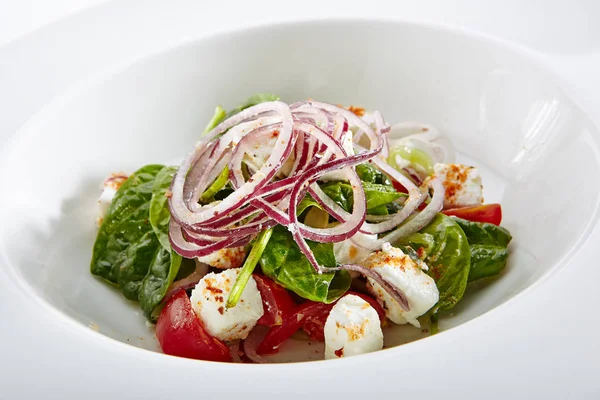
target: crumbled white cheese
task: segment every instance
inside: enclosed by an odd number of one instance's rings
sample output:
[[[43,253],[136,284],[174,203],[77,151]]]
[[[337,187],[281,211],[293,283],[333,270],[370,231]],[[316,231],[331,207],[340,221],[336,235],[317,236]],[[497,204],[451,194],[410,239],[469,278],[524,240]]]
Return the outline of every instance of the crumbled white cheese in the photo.
[[[374,253],[365,260],[364,265],[369,268],[376,270],[384,279],[397,288],[406,296],[411,310],[406,312],[380,285],[371,278],[367,278],[367,288],[382,306],[388,318],[396,324],[404,324],[409,323],[416,327],[421,327],[417,318],[425,313],[439,301],[439,292],[434,280],[422,270],[427,268],[422,261],[416,261],[397,248],[384,244],[383,250]]]
[[[324,327],[325,345],[325,359],[331,359],[345,357],[376,351],[382,349],[383,345],[383,334],[381,328],[381,324],[376,310],[367,302],[358,296],[352,295],[346,295],[339,300],[332,309],[327,319]]]
[[[221,340],[228,341],[246,338],[249,333],[264,313],[261,295],[253,278],[249,280],[236,306],[231,308],[226,308],[226,303],[232,288],[241,270],[237,268],[232,268],[219,273],[209,273],[201,279],[192,292],[190,300],[194,310],[206,330],[212,335]]]
[[[480,173],[476,168],[460,164],[446,164],[438,163],[434,165],[434,175],[441,180],[445,189],[444,209],[451,208],[478,205],[483,203],[483,190]]]
[[[242,266],[246,256],[246,251],[244,246],[241,247],[225,248],[204,256],[196,258],[199,262],[204,263],[216,268],[222,269],[237,268]]]

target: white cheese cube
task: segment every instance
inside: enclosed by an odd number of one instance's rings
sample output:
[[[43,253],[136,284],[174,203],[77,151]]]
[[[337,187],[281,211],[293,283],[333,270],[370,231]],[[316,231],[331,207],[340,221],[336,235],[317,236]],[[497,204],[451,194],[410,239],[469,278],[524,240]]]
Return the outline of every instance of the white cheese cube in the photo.
[[[242,266],[246,256],[245,247],[226,248],[222,249],[210,254],[197,258],[198,262],[204,263],[216,268],[223,269],[237,268]]]
[[[236,306],[228,309],[226,303],[232,288],[241,270],[242,269],[229,269],[217,274],[211,272],[201,279],[192,292],[190,300],[193,308],[208,333],[221,340],[228,341],[239,339],[245,339],[249,333],[264,313],[261,295],[253,278],[249,280]]]
[[[350,238],[339,242],[335,242],[333,244],[336,261],[341,264],[360,264],[373,252],[357,245]],[[358,232],[353,236],[362,236],[364,239],[377,240],[377,235],[363,234]]]
[[[357,245],[350,238],[339,242],[334,242],[333,247],[336,260],[338,264],[361,264],[372,252],[372,251]],[[377,235],[363,234],[358,232],[352,237],[361,236],[365,239],[377,240]],[[360,275],[360,274],[354,271],[350,271],[350,275],[354,278]]]
[[[424,314],[439,301],[439,292],[434,280],[422,270],[428,267],[421,261],[417,262],[397,248],[393,247],[386,243],[381,251],[373,253],[364,263],[366,267],[376,270],[384,279],[404,293],[410,307],[410,311],[404,311],[400,305],[376,282],[372,278],[367,278],[367,288],[375,297],[385,311],[387,317],[396,324],[404,324],[409,323],[416,327],[420,327],[418,317]]]
[[[460,164],[446,164],[438,163],[434,165],[434,173],[443,183],[445,190],[444,209],[452,208],[483,204],[483,190],[480,173],[476,168]]]
[[[358,296],[352,295],[346,295],[339,300],[332,309],[327,319],[324,327],[325,343],[325,359],[332,359],[357,355],[379,350],[383,348],[383,335],[380,322],[379,317],[375,309],[367,302]]]

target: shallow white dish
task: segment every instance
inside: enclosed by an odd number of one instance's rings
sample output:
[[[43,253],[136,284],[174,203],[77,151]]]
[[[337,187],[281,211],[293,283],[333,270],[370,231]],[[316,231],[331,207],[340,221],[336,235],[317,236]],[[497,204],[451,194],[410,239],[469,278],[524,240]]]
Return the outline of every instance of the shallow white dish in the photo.
[[[436,125],[452,139],[463,155],[484,169],[484,184],[489,185],[488,200],[503,203],[505,225],[515,235],[508,274],[473,294],[455,310],[455,317],[444,321],[448,328],[475,318],[514,297],[513,304],[526,298],[516,295],[556,269],[595,224],[600,183],[565,170],[564,166],[596,173],[600,168],[597,156],[597,132],[585,116],[537,65],[521,52],[489,40],[459,32],[400,22],[337,21],[306,23],[259,28],[204,39],[172,49],[164,49],[126,69],[111,72],[49,105],[23,128],[3,151],[0,161],[0,175],[11,191],[4,197],[0,215],[3,227],[0,237],[11,281],[39,302],[42,314],[51,310],[73,332],[109,349],[114,357],[133,358],[172,367],[250,374],[281,367],[222,366],[155,355],[108,341],[89,326],[114,339],[150,349],[156,347],[135,305],[128,305],[120,295],[89,275],[88,266],[95,231],[94,216],[98,182],[110,171],[131,170],[144,163],[167,162],[187,152],[218,102],[230,107],[256,91],[275,91],[288,101],[311,97],[337,103],[351,103],[381,110],[388,121],[418,119]],[[350,368],[354,365],[386,365],[414,351],[424,351],[445,338],[445,333],[432,339],[341,362],[285,366],[282,370],[294,374],[312,369]],[[319,55],[319,43],[324,36],[332,45]],[[460,332],[476,329],[476,323],[461,325]],[[305,54],[315,54],[325,62],[316,63]],[[488,336],[480,340],[493,344],[498,337]],[[360,56],[353,56],[356,46],[365,50]],[[453,336],[459,346],[466,336]],[[573,193],[577,193],[577,207],[572,207]],[[419,37],[418,42],[401,39]]]

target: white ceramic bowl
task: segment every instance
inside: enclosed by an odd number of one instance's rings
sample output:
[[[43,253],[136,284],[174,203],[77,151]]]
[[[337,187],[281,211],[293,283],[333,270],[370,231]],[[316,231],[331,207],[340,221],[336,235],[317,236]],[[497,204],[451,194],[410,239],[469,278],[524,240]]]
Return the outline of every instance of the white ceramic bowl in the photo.
[[[111,171],[131,171],[146,163],[167,163],[181,158],[192,146],[219,102],[229,109],[256,92],[274,92],[289,102],[310,97],[333,103],[354,104],[381,111],[388,122],[418,120],[435,125],[453,141],[463,159],[482,168],[487,202],[502,202],[505,225],[514,236],[508,268],[500,279],[472,289],[440,326],[446,330],[480,316],[511,299],[560,266],[595,221],[600,184],[572,171],[600,172],[596,130],[579,109],[527,54],[488,39],[440,28],[399,22],[338,20],[270,26],[219,35],[163,50],[130,66],[99,77],[47,106],[2,150],[0,179],[10,190],[4,193],[0,213],[3,229],[0,236],[12,279],[21,289],[40,299],[40,311],[58,310],[65,324],[75,323],[80,333],[101,339],[100,334],[139,347],[157,351],[158,347],[137,306],[123,298],[118,291],[89,275],[89,264],[96,231],[95,218],[99,182]],[[387,346],[409,341],[424,335],[412,328],[398,328],[386,333]],[[319,353],[308,352],[305,345],[289,345],[277,360],[319,359]],[[375,359],[382,356],[380,352],[360,357]],[[384,352],[403,352],[401,347]]]

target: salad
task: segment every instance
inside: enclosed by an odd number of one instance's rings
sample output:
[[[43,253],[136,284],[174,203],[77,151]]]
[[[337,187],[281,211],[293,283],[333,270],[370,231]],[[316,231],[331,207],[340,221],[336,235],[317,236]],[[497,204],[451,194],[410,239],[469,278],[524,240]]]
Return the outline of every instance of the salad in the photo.
[[[433,127],[411,122],[389,126],[379,112],[309,100],[286,105],[274,95],[260,94],[229,112],[218,106],[204,133],[178,166],[147,164],[131,174],[114,173],[104,181],[100,204],[99,230],[93,249],[91,273],[120,288],[126,299],[137,301],[149,323],[154,324],[158,341],[165,354],[204,360],[231,362],[265,362],[265,355],[276,353],[282,344],[300,332],[325,343],[324,359],[334,359],[380,350],[383,346],[383,324],[409,324],[419,329],[425,321],[435,334],[439,316],[459,303],[470,283],[499,275],[506,266],[511,233],[499,226],[502,217],[500,204],[483,204],[481,176],[476,168],[454,163],[454,151],[449,141]]]

